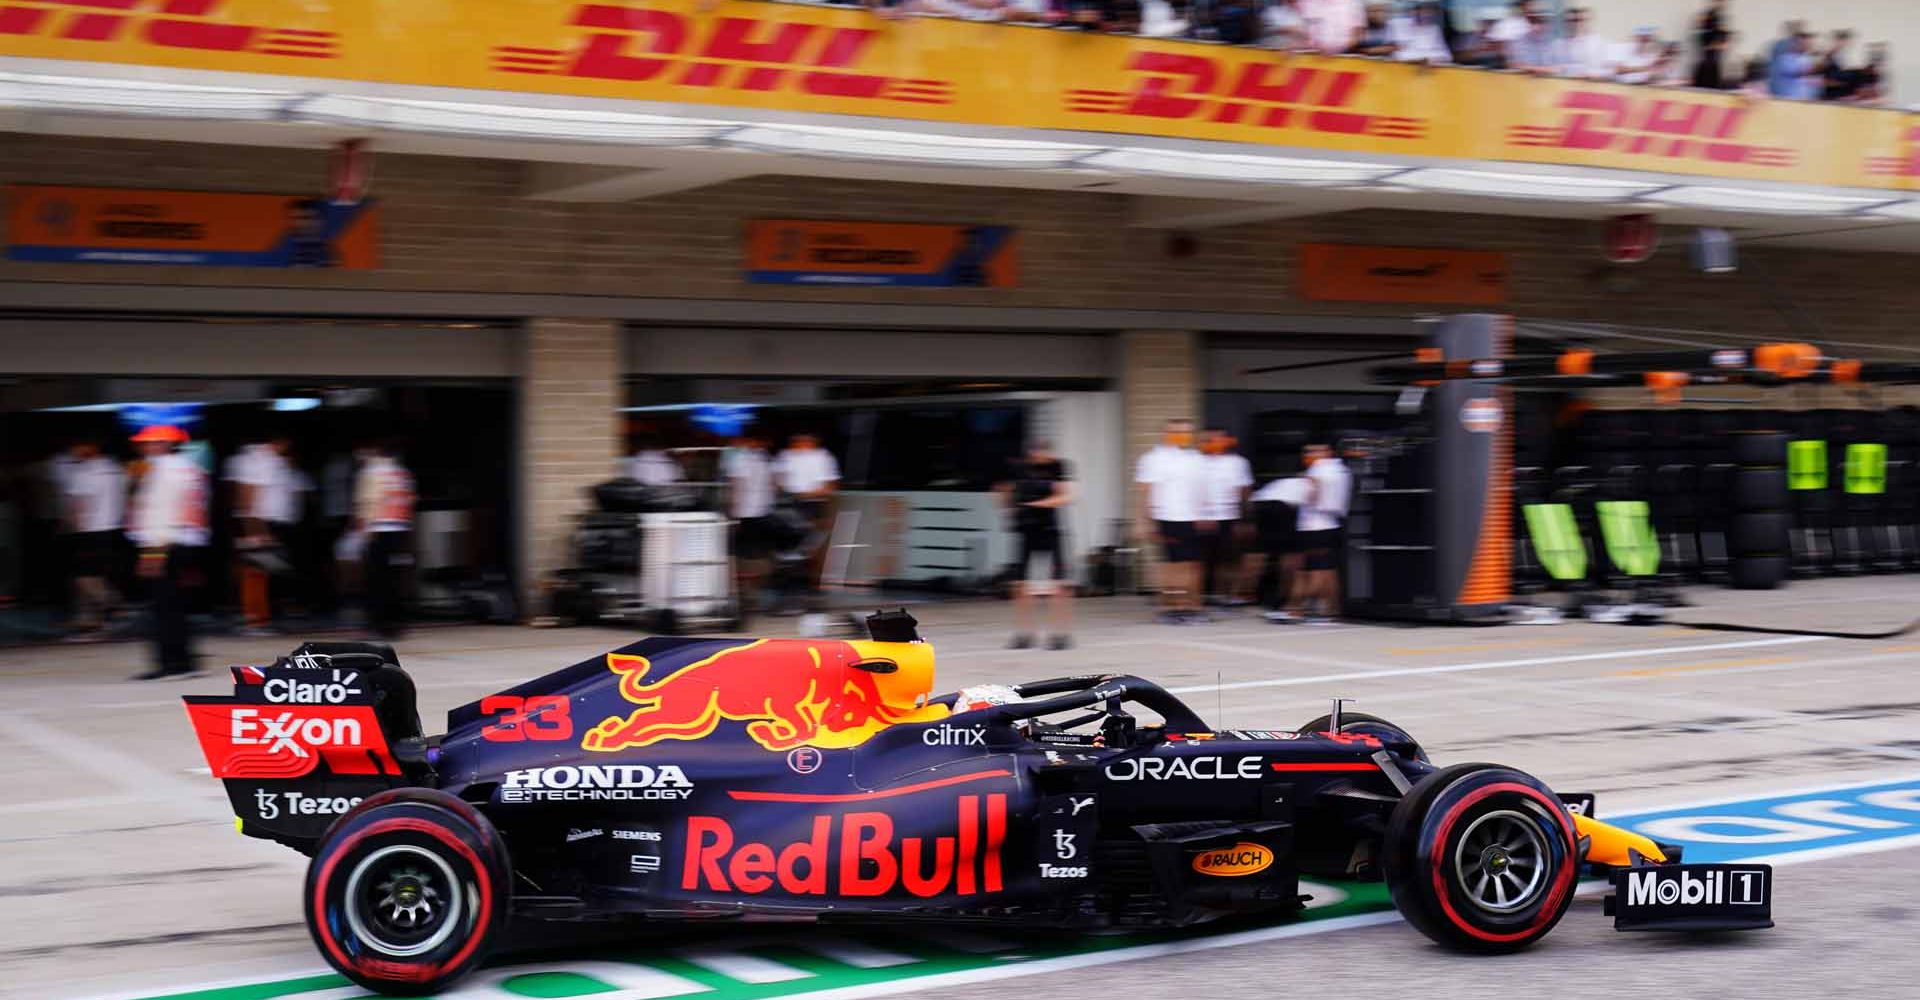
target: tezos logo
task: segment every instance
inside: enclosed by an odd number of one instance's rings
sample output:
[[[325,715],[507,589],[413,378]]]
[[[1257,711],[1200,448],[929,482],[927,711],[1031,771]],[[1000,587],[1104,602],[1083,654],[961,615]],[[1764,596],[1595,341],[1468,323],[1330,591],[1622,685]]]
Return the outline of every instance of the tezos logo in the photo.
[[[561,766],[510,771],[505,773],[499,796],[501,802],[682,800],[690,797],[693,785],[677,765],[597,765],[593,766]]]
[[[1261,758],[1252,756],[1235,759],[1216,756],[1198,757],[1146,757],[1124,760],[1108,765],[1105,769],[1106,777],[1116,781],[1155,780],[1215,780],[1256,779],[1261,776]]]
[[[273,820],[278,818],[284,810],[290,816],[341,815],[362,801],[361,797],[338,797],[312,796],[296,791],[288,791],[276,794],[265,789],[256,789],[256,811],[261,820]]]
[[[1211,850],[1200,853],[1192,861],[1192,869],[1200,874],[1218,877],[1241,877],[1264,871],[1274,863],[1275,857],[1272,851],[1261,845],[1248,842],[1238,842],[1232,848]]]
[[[1056,830],[1052,834],[1056,858],[1060,860],[1070,860],[1076,857],[1078,853],[1075,842],[1077,835],[1066,831]]]
[[[986,746],[986,732],[983,726],[959,727],[942,723],[923,732],[922,739],[926,746]]]
[[[261,693],[267,702],[279,704],[342,704],[352,697],[362,695],[362,689],[357,686],[357,671],[343,671],[332,670],[331,680],[322,682],[308,681],[290,677],[275,677],[264,682]]]
[[[290,752],[294,757],[304,758],[310,755],[309,748],[329,745],[358,746],[363,744],[361,721],[353,718],[300,717],[290,710],[269,717],[254,708],[238,707],[231,710],[229,741],[236,746],[267,746],[269,755]]]
[[[1039,877],[1044,879],[1067,878],[1086,878],[1089,874],[1089,869],[1084,866],[1061,866],[1043,862],[1037,864]]]

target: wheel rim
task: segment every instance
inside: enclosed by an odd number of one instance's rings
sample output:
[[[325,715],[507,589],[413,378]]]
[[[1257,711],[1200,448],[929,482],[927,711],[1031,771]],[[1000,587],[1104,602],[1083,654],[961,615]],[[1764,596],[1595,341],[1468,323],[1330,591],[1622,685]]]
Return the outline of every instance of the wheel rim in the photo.
[[[347,923],[357,938],[389,957],[404,958],[428,953],[443,944],[455,932],[463,906],[458,880],[448,862],[428,849],[410,845],[392,845],[375,850],[355,864],[344,888]]]
[[[1532,816],[1513,810],[1494,810],[1475,819],[1461,835],[1454,852],[1455,880],[1475,907],[1489,913],[1504,914],[1516,912],[1536,902],[1547,888],[1550,862],[1547,841]]]

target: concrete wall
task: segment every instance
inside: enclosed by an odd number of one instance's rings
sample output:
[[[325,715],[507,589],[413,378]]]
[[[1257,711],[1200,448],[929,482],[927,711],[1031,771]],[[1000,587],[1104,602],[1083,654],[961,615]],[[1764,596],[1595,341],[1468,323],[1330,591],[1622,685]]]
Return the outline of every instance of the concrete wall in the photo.
[[[537,319],[529,322],[522,339],[518,434],[526,477],[520,485],[520,566],[523,592],[532,595],[542,575],[567,565],[572,516],[589,508],[586,489],[613,476],[622,448],[617,409],[621,404],[620,327],[611,321]]]
[[[364,272],[0,263],[0,280],[502,293],[941,306],[967,313],[978,307],[1160,310],[1335,316],[1411,316],[1440,310],[1423,307],[1313,302],[1300,299],[1293,286],[1296,247],[1309,241],[1452,246],[1502,250],[1513,254],[1513,312],[1524,317],[1605,320],[1776,335],[1790,331],[1764,293],[1760,276],[1849,339],[1912,342],[1908,318],[1920,308],[1920,284],[1910,280],[1911,258],[1902,255],[1742,248],[1743,273],[1710,277],[1692,272],[1678,233],[1657,259],[1633,271],[1629,288],[1598,281],[1600,234],[1597,222],[1369,210],[1205,230],[1191,256],[1168,257],[1163,232],[1128,228],[1126,196],[760,176],[628,204],[568,204],[517,200],[528,166],[512,162],[433,157],[379,156],[373,192],[384,202],[381,270]],[[824,288],[747,284],[741,277],[742,222],[759,216],[1011,224],[1022,230],[1020,287],[1003,290]],[[0,181],[298,192],[318,190],[326,174],[323,152],[0,134]]]

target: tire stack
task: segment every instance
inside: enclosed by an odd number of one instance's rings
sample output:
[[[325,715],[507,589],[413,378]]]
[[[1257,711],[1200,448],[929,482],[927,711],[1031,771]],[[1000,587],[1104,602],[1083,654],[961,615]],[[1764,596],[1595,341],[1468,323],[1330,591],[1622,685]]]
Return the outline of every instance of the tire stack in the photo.
[[[1729,584],[1737,589],[1775,589],[1788,578],[1791,563],[1786,459],[1788,434],[1774,431],[1744,431],[1733,435],[1733,457],[1736,466],[1727,498],[1733,513],[1728,532]]]

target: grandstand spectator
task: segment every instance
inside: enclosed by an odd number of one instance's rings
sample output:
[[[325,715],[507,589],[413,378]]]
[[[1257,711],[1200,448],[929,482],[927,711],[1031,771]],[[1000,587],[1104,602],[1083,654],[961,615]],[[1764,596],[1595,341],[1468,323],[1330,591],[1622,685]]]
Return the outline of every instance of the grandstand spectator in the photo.
[[[1633,84],[1647,84],[1657,82],[1662,56],[1666,47],[1657,36],[1656,29],[1650,26],[1641,26],[1635,30],[1634,36],[1619,60],[1616,78],[1619,82]]]
[[[1504,45],[1494,37],[1498,22],[1489,18],[1480,20],[1474,30],[1463,34],[1456,42],[1453,50],[1454,60],[1457,64],[1479,68],[1497,70],[1506,68]]]
[[[1349,53],[1359,41],[1366,22],[1366,13],[1362,0],[1298,0],[1297,5],[1306,26],[1307,43],[1310,50],[1332,55]]]
[[[1853,98],[1858,103],[1880,105],[1884,103],[1890,90],[1889,48],[1886,42],[1872,43],[1868,48],[1867,64],[1859,71],[1858,85]]]
[[[1801,99],[1811,98],[1817,87],[1816,66],[1810,51],[1812,35],[1805,28],[1803,22],[1793,21],[1787,24],[1788,35],[1775,43],[1769,62],[1769,94],[1778,98]]]
[[[1387,5],[1375,1],[1367,7],[1364,22],[1359,39],[1351,50],[1351,54],[1382,58],[1394,56],[1397,48],[1390,31]]]
[[[1258,0],[1194,0],[1190,10],[1189,36],[1201,40],[1217,41],[1232,44],[1253,44],[1261,38],[1261,14]]]
[[[1769,64],[1766,56],[1755,56],[1747,61],[1741,80],[1739,89],[1746,97],[1763,98],[1768,96],[1768,84]]]
[[[1849,66],[1851,58],[1850,49],[1854,38],[1853,31],[1841,28],[1832,33],[1830,46],[1818,59],[1818,70],[1822,84],[1821,99],[1829,101],[1847,101],[1852,99],[1858,90],[1860,69]]]
[[[1261,43],[1264,47],[1286,51],[1300,50],[1309,46],[1306,23],[1299,10],[1295,0],[1272,0],[1262,12],[1262,24],[1263,32]]]
[[[1163,38],[1185,36],[1190,28],[1185,0],[1141,0],[1138,33],[1146,37]]]
[[[1727,74],[1725,63],[1733,38],[1732,32],[1721,30],[1706,34],[1702,40],[1702,48],[1695,63],[1690,81],[1691,86],[1706,89],[1729,89],[1733,82]]]
[[[1697,48],[1703,56],[1714,40],[1729,33],[1730,29],[1726,11],[1726,0],[1706,0],[1705,6],[1694,20],[1694,40]]]
[[[1618,46],[1590,31],[1591,13],[1587,8],[1577,8],[1568,12],[1566,21],[1568,36],[1565,41],[1566,55],[1565,71],[1567,75],[1587,79],[1612,79],[1618,75],[1620,63]]]
[[[1569,61],[1566,40],[1557,36],[1550,18],[1543,12],[1534,9],[1529,12],[1529,31],[1507,46],[1507,61],[1509,69],[1544,75],[1556,75],[1564,71]]]
[[[1535,0],[1519,0],[1511,9],[1510,13],[1494,22],[1485,34],[1498,47],[1503,68],[1515,68],[1512,46],[1526,36],[1532,30],[1533,22],[1538,14]]]
[[[1420,0],[1407,11],[1392,18],[1389,25],[1389,33],[1395,47],[1394,58],[1401,61],[1434,64],[1448,64],[1455,60],[1448,45],[1439,5],[1431,0]]]

